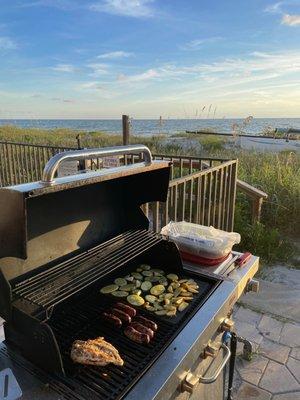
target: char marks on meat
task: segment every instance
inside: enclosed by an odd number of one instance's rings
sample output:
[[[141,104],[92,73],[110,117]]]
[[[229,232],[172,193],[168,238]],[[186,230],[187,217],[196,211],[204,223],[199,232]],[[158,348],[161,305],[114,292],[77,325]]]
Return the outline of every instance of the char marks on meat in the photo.
[[[123,366],[124,362],[120,356],[118,350],[111,344],[105,341],[103,337],[99,337],[92,340],[83,341],[77,340],[73,343],[71,351],[71,357],[73,361],[82,364],[92,365],[99,366],[104,366],[111,363],[119,366]]]

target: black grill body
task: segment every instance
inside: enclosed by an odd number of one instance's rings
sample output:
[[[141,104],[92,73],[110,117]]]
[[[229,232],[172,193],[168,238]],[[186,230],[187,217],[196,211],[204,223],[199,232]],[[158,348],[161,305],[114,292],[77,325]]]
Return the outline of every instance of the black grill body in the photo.
[[[149,222],[141,209],[141,205],[151,201],[166,201],[170,168],[168,163],[156,162],[148,166],[141,166],[88,176],[83,175],[75,180],[59,178],[54,186],[47,186],[37,183],[22,185],[0,190],[0,208],[5,215],[0,221],[1,252],[0,267],[0,314],[5,320],[5,335],[8,346],[62,382],[72,393],[91,399],[120,399],[155,361],[221,282],[217,278],[195,275],[184,271],[177,246],[165,240],[159,235],[148,230]],[[182,277],[192,277],[199,283],[200,291],[188,308],[174,320],[147,314],[143,309],[138,312],[158,322],[159,331],[148,347],[131,342],[120,332],[107,326],[101,319],[101,312],[112,304],[112,298],[100,294],[99,289],[117,276],[123,276],[137,267],[141,262],[178,274]],[[116,346],[126,363],[122,368],[114,366],[96,367],[73,365],[69,356],[73,340],[102,336]]]

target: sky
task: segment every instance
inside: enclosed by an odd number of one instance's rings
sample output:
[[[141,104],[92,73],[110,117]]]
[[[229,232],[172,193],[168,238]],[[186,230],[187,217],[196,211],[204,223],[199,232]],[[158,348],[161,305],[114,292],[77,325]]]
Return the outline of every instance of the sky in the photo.
[[[204,107],[211,107],[215,118],[258,117],[300,117],[300,0],[281,1],[277,2],[264,0],[127,0],[0,0],[0,118],[119,118],[124,113],[136,118],[173,118],[200,117]]]

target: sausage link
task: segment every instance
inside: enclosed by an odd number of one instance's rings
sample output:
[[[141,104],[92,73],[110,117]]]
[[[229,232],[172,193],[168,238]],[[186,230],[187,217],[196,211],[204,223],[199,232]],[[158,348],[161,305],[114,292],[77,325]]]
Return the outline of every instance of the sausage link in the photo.
[[[140,332],[130,326],[129,326],[124,330],[124,334],[131,340],[137,343],[144,344],[148,344],[150,341],[150,337],[146,334]]]
[[[146,327],[138,322],[133,321],[130,325],[132,327],[141,333],[147,334],[150,338],[151,339],[153,338],[154,334],[153,330],[149,329],[151,328]]]
[[[131,317],[135,317],[136,315],[136,310],[132,307],[121,302],[117,302],[114,307],[121,310],[127,314]]]
[[[121,328],[122,324],[122,323],[121,319],[114,315],[110,313],[103,312],[102,315],[104,319],[112,325],[113,325],[118,328]]]
[[[153,331],[157,331],[158,328],[156,323],[146,318],[141,316],[137,316],[135,319],[135,321],[140,323],[149,328]]]
[[[131,317],[126,313],[116,308],[113,308],[112,311],[112,313],[120,319],[121,319],[121,321],[129,324],[131,321]]]

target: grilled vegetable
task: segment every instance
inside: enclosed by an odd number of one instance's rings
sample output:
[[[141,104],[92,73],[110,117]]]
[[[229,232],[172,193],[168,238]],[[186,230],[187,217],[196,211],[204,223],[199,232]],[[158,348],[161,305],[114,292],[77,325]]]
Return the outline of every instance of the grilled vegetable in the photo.
[[[150,271],[146,271],[148,270],[144,271],[143,270],[142,275],[144,275],[146,277],[152,277],[153,275],[154,274]]]
[[[167,314],[167,310],[157,310],[159,311],[155,311],[155,314],[160,316],[165,315]]]
[[[130,275],[126,275],[128,276],[125,276],[125,279],[130,282],[133,282],[134,281],[134,277]]]
[[[131,274],[135,279],[142,280],[143,278],[143,277],[140,273],[136,272],[132,272]]]
[[[149,265],[145,264],[141,264],[140,267],[143,271],[150,270],[151,268]]]
[[[144,291],[149,291],[152,287],[152,283],[148,281],[146,281],[141,284],[141,289]]]
[[[179,305],[178,310],[179,311],[181,312],[185,310],[186,306],[187,308],[189,304],[186,302],[184,301]]]
[[[120,290],[122,291],[115,291],[111,293],[113,296],[118,297],[126,297],[130,294],[126,291]]]
[[[140,296],[142,293],[143,292],[139,289],[133,289],[132,292],[132,294],[136,294]]]
[[[127,296],[127,301],[131,304],[136,306],[140,306],[144,304],[145,302],[145,301],[141,296],[134,294]]]
[[[167,277],[169,280],[174,281],[178,281],[179,278],[178,277],[176,274],[168,274]]]
[[[116,278],[114,282],[115,284],[119,286],[123,286],[127,284],[127,283],[126,279],[122,278]]]
[[[107,294],[111,293],[119,289],[118,285],[112,284],[113,285],[109,285],[104,287],[99,291],[103,294]]]
[[[136,287],[135,283],[130,283],[132,284],[127,284],[123,286],[122,285],[122,290],[126,291],[130,291],[136,288]]]
[[[152,295],[146,295],[145,298],[148,302],[153,303],[157,301],[157,297]]]
[[[174,310],[167,311],[166,315],[171,317],[176,316],[176,309]]]
[[[155,285],[157,286],[153,286],[150,291],[151,294],[157,296],[161,294],[165,291],[165,287],[162,285]]]

